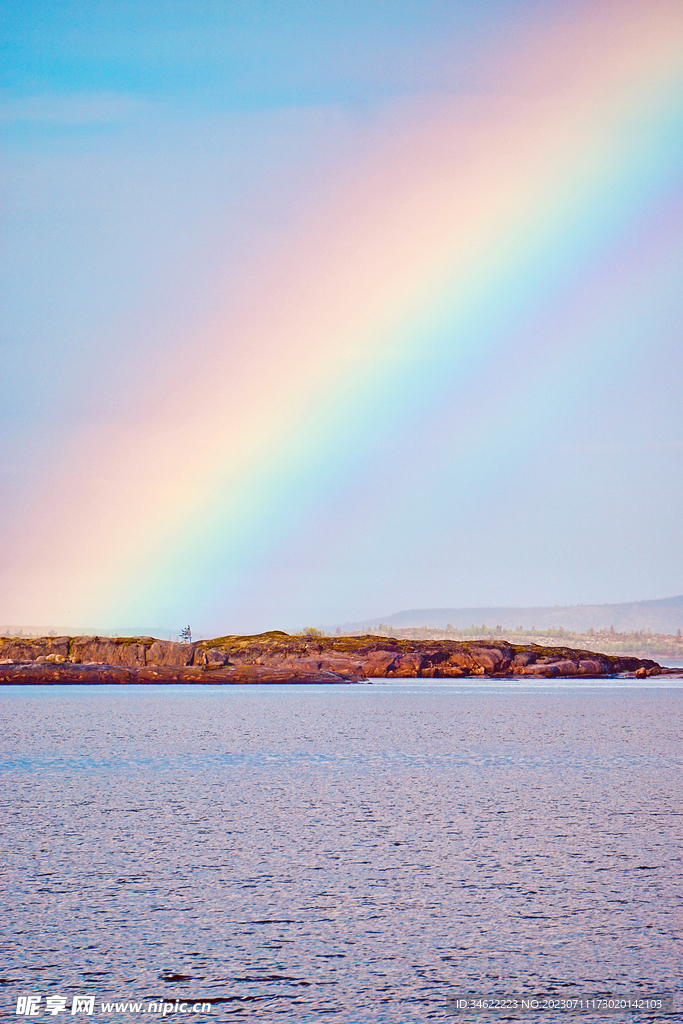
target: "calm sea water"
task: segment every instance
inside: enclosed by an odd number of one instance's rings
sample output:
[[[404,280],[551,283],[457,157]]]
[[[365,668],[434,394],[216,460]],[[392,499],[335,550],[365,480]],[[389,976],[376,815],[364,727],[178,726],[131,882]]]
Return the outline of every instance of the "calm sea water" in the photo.
[[[494,1019],[489,1015],[454,1015],[453,996],[464,994],[683,992],[683,817],[681,679],[666,684],[642,686],[595,682],[402,681],[353,686],[2,687],[4,955],[0,1011],[14,1021],[18,995],[66,996],[68,1009],[41,1020],[90,1019],[69,1014],[73,995],[96,995],[94,1019],[115,1021],[150,1018],[99,1009],[104,1000],[212,1000],[212,1013],[170,1020],[384,1022]],[[558,1014],[540,1017],[543,1021],[598,1019]]]

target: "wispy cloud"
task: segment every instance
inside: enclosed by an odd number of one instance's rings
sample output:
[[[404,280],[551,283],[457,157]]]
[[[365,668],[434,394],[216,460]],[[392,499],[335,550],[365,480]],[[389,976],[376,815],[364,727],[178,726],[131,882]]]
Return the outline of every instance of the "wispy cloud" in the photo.
[[[111,124],[125,122],[141,114],[148,113],[158,105],[136,96],[111,93],[88,93],[63,95],[44,95],[16,98],[7,98],[0,102],[0,123],[7,124],[33,123],[67,127],[81,127]]]

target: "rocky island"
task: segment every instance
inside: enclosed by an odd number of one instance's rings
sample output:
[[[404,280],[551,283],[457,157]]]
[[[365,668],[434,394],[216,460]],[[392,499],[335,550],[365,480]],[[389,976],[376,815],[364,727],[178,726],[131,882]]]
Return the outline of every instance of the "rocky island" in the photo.
[[[541,677],[600,677],[627,675],[639,678],[681,671],[663,668],[652,660],[596,653],[586,650],[495,641],[411,640],[372,635],[331,637],[289,634],[273,631],[251,636],[228,636],[191,643],[166,641],[147,636],[113,638],[93,636],[25,638],[0,637],[0,684],[208,683],[219,684],[270,683],[358,683],[378,678]]]

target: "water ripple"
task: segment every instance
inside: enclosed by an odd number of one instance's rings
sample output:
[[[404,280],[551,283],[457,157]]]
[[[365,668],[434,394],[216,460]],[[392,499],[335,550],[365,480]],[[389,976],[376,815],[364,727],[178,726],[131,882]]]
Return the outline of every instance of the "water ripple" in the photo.
[[[3,693],[4,851],[0,870],[7,925],[0,1005],[12,1020],[17,993],[95,994],[98,1000],[207,1000],[214,1007],[207,1020],[402,1022],[452,1019],[454,994],[681,991],[680,924],[683,919],[681,816],[681,689],[592,686],[505,688],[430,685],[382,684],[365,687],[115,688],[39,687]]]

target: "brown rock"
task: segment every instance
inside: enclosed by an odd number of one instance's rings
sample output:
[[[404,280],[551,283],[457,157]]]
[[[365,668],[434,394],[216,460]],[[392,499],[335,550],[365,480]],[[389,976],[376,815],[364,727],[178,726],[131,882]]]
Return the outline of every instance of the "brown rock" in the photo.
[[[552,667],[557,670],[558,674],[562,676],[572,677],[578,675],[579,671],[579,667],[576,661],[568,659],[564,659],[553,663],[552,662]]]
[[[207,668],[208,669],[214,669],[222,667],[227,663],[228,659],[227,655],[219,649],[210,648],[208,649],[196,649],[193,658],[193,665]]]
[[[90,666],[67,663],[59,664],[43,662],[0,668],[0,684],[42,684],[46,685],[95,684],[115,683],[122,684],[134,681],[131,677],[134,670],[120,666],[98,665]]]
[[[439,677],[452,678],[459,678],[470,675],[471,669],[458,665],[449,661],[441,665],[438,672]]]
[[[65,658],[69,656],[70,637],[17,638],[0,638],[0,658],[21,662],[36,661],[38,657],[46,658],[52,655],[59,655]]]
[[[534,651],[525,650],[514,654],[512,661],[511,666],[513,672],[523,669],[537,660],[537,655]]]
[[[146,653],[146,664],[162,666],[190,666],[193,662],[196,646],[195,644],[182,644],[177,642],[157,640],[149,647]]]
[[[144,666],[145,660],[146,645],[141,638],[125,639],[82,636],[74,638],[71,644],[71,660],[75,663],[90,663],[107,665]]]
[[[419,653],[400,654],[395,660],[395,666],[392,671],[392,674],[397,677],[407,678],[420,676],[420,672],[423,667],[423,656]]]
[[[605,674],[605,667],[603,663],[597,659],[593,658],[594,659],[581,658],[578,663],[578,674],[582,676],[597,676]]]
[[[201,668],[197,667],[166,665],[148,666],[136,670],[134,678],[130,681],[141,683],[171,684],[176,683],[204,683],[207,679],[207,675]]]
[[[388,673],[399,675],[409,673],[402,671],[401,660],[394,652],[378,650],[358,659],[348,659],[350,669],[356,662],[356,672],[360,668],[360,673],[367,678],[377,678],[386,677]],[[407,655],[407,659],[415,659],[415,655]],[[332,659],[328,659],[327,664],[332,667],[331,663]],[[333,659],[338,663],[340,659]]]
[[[236,684],[246,684],[253,683],[266,684],[309,683],[313,684],[328,683],[347,683],[351,681],[355,681],[336,673],[320,670],[297,670],[294,662],[289,665],[272,666],[264,665],[235,665],[214,671],[204,677],[207,682],[224,682]]]
[[[468,652],[476,666],[483,667],[487,674],[504,674],[510,667],[512,660],[512,652],[509,645],[475,645],[468,645]]]
[[[320,669],[337,673],[341,673],[346,675],[351,674],[358,676],[368,675],[364,670],[361,659],[346,655],[333,655],[321,658],[318,662]]]

